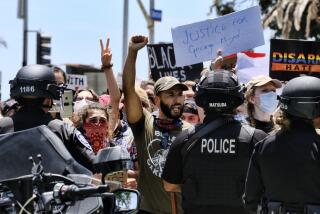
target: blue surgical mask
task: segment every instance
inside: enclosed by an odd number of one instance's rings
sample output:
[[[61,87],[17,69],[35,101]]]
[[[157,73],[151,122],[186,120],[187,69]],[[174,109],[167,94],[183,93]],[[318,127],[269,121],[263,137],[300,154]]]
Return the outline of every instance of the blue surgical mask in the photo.
[[[276,92],[271,91],[271,92],[264,93],[259,96],[260,102],[259,108],[264,112],[267,113],[272,114],[276,109],[278,105],[277,95]]]
[[[237,113],[239,114],[234,115],[234,119],[240,122],[246,122],[246,115],[242,113]]]

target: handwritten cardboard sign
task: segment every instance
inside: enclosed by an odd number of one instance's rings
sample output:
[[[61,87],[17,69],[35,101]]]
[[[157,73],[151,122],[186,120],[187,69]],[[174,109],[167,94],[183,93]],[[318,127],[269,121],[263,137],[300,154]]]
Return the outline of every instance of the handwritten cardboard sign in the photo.
[[[221,49],[224,57],[225,56],[238,52],[250,49],[264,44],[264,39],[259,6],[255,6],[244,10],[226,15],[215,19],[211,19],[177,27],[172,29],[172,35],[176,61],[177,66],[184,66],[210,60],[216,57],[217,50]]]
[[[200,75],[203,68],[203,63],[200,63],[183,67],[177,67],[175,58],[173,44],[171,43],[164,44],[157,44],[147,45],[148,54],[149,62],[152,78],[155,81],[162,77],[167,76],[172,76],[176,78],[181,82],[188,80],[193,80],[200,79]]]
[[[270,77],[280,79],[278,80],[287,81],[293,78],[300,76],[301,74],[306,75],[310,75],[320,77],[320,42],[311,41],[293,40],[289,40],[271,39],[270,56]]]
[[[112,181],[117,181],[122,183],[123,186],[127,181],[128,175],[127,171],[123,170],[125,171],[118,171],[110,173],[109,173],[105,176],[105,180]]]
[[[76,90],[79,89],[83,89],[87,88],[87,77],[86,75],[82,75],[68,74],[67,77],[67,87],[70,89]]]

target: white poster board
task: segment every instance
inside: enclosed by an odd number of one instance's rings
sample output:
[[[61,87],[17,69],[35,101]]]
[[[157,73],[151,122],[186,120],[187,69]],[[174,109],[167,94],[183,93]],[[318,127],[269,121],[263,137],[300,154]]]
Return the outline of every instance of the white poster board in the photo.
[[[263,28],[261,22],[261,14],[259,6],[255,6],[241,11],[232,13],[215,19],[211,19],[177,27],[172,29],[172,35],[176,61],[176,66],[184,66],[211,60],[216,57],[217,50],[221,49],[223,56],[226,56],[235,53],[253,48],[264,44]]]
[[[87,76],[85,75],[79,75],[71,74],[67,74],[67,88],[75,90],[80,89],[86,89],[87,87]]]

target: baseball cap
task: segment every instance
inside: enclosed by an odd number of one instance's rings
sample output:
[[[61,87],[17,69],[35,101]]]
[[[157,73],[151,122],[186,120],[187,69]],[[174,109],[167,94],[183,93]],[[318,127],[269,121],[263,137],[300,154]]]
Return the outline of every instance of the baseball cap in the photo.
[[[180,86],[184,92],[185,91],[188,90],[188,87],[185,85],[179,82],[175,77],[170,76],[166,76],[157,80],[154,86],[154,91],[157,96],[160,92],[168,90],[175,86]]]
[[[275,86],[277,88],[281,88],[282,84],[279,80],[270,78],[269,76],[265,76],[262,75],[254,77],[246,84],[247,91],[248,91],[253,87],[257,87],[262,86],[270,82],[272,82]]]
[[[184,107],[183,112],[185,113],[189,113],[198,115],[198,112],[196,104],[194,101],[186,100],[184,104]]]
[[[104,95],[99,96],[99,102],[103,107],[107,107],[110,103],[110,95],[102,94]],[[122,109],[124,105],[124,104],[120,102],[119,105],[119,109]]]

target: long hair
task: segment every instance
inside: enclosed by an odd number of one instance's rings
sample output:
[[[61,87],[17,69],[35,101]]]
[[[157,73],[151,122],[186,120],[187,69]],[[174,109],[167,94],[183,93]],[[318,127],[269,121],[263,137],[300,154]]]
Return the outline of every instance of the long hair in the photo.
[[[91,103],[86,107],[79,112],[77,113],[73,113],[72,119],[72,123],[73,121],[75,127],[78,128],[82,127],[82,126],[84,122],[87,118],[90,111],[93,110],[100,110],[104,111],[105,114],[108,121],[109,121],[109,117],[108,113],[107,108],[102,106],[100,103],[96,102],[92,103]]]
[[[280,124],[281,128],[281,131],[285,131],[290,130],[293,123],[302,123],[309,124],[313,126],[313,120],[301,118],[296,117],[286,113],[287,112],[283,112],[282,115],[282,124]]]
[[[247,101],[246,104],[246,109],[248,116],[248,121],[251,126],[255,127],[256,123],[255,125],[254,114],[254,104],[249,101],[250,97],[254,96],[255,92],[255,87],[252,87],[250,90],[245,93],[245,100]]]
[[[79,93],[81,93],[83,91],[87,91],[91,93],[93,97],[93,100],[91,101],[98,102],[99,102],[99,97],[95,92],[93,89],[79,89],[81,90],[77,90],[75,93],[74,98],[74,100],[75,102],[77,98]]]

